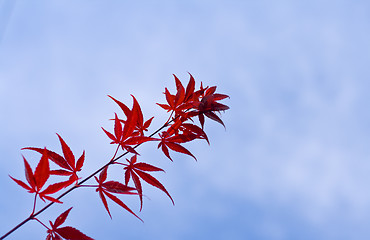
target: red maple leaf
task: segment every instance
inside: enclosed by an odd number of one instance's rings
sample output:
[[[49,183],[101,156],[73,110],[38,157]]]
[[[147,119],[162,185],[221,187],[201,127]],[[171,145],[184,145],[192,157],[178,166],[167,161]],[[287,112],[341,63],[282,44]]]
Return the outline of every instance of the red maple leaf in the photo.
[[[167,88],[165,88],[165,92],[164,93],[166,98],[167,104],[161,104],[157,103],[157,104],[168,112],[173,111],[171,112],[175,112],[175,116],[184,116],[185,112],[189,109],[193,107],[193,106],[195,83],[193,76],[189,73],[190,77],[186,90],[185,89],[182,84],[180,80],[178,79],[176,75],[174,75],[177,93],[174,95],[171,94]]]
[[[115,114],[114,125],[114,134],[111,133],[102,128],[108,137],[112,140],[111,144],[119,144],[123,150],[133,153],[138,154],[133,146],[141,144],[148,141],[159,140],[151,137],[144,136],[144,131],[146,131],[150,124],[153,118],[150,119],[143,123],[143,115],[140,106],[135,97],[131,95],[133,98],[133,106],[131,111],[126,105],[110,96],[121,108],[127,117],[126,122],[118,118],[117,114]],[[122,121],[125,124],[122,127]]]
[[[191,141],[195,139],[205,139],[208,143],[209,145],[209,141],[207,136],[203,129],[199,127],[196,125],[190,123],[186,123],[187,119],[182,117],[178,118],[173,119],[174,122],[170,125],[166,132],[168,137],[169,136],[175,135],[182,139],[182,143]]]
[[[40,160],[34,172],[33,173],[32,169],[30,165],[24,156],[23,157],[25,168],[25,174],[28,184],[20,180],[14,178],[10,176],[9,177],[13,180],[19,185],[24,188],[30,193],[34,193],[39,196],[41,200],[45,201],[45,199],[54,202],[61,203],[59,200],[47,195],[52,194],[62,189],[64,185],[60,183],[50,184],[46,189],[42,191],[43,188],[50,175],[50,171],[48,159],[48,153],[46,149],[44,149]]]
[[[224,126],[223,121],[214,112],[224,111],[230,108],[225,105],[218,102],[218,101],[228,97],[228,96],[223,94],[215,93],[216,86],[204,88],[202,82],[199,90],[195,91],[195,82],[193,77],[190,73],[190,79],[186,89],[186,91],[179,79],[174,75],[177,92],[175,95],[171,94],[166,87],[164,93],[166,97],[167,104],[162,104],[156,103],[161,107],[171,113],[175,113],[175,118],[182,117],[181,123],[195,116],[198,116],[202,129],[204,126],[204,118],[205,116],[213,120],[218,122]],[[193,109],[195,111],[188,111]]]
[[[149,171],[149,172],[154,171],[165,171],[162,169],[146,163],[141,162],[137,162],[137,155],[133,155],[130,160],[126,159],[128,163],[129,164],[122,164],[126,166],[124,167],[125,171],[125,184],[127,185],[130,179],[131,178],[132,178],[139,195],[141,204],[140,211],[141,211],[143,203],[142,196],[142,186],[140,180],[141,179],[153,186],[156,187],[166,193],[171,200],[174,205],[174,202],[172,198],[168,192],[162,184],[155,178],[146,172]]]
[[[225,126],[222,120],[214,113],[217,112],[224,111],[229,109],[229,107],[225,105],[218,102],[217,101],[230,97],[228,95],[215,93],[216,89],[216,86],[215,86],[202,90],[204,91],[205,90],[205,94],[200,96],[200,100],[193,103],[194,107],[194,109],[196,109],[195,113],[198,115],[202,128],[204,127],[204,116],[205,116],[221,124],[225,127]]]
[[[161,148],[161,149],[166,156],[172,161],[173,161],[169,154],[169,149],[178,152],[185,154],[186,154],[192,157],[196,160],[196,157],[188,150],[184,147],[180,145],[180,143],[184,143],[193,140],[195,136],[193,136],[182,134],[183,135],[178,134],[173,136],[170,136],[167,131],[165,131],[160,134],[159,135],[161,139],[161,140],[158,145],[158,148],[162,147]]]
[[[137,115],[138,113],[137,119],[137,123],[133,132],[132,136],[138,136],[136,135],[143,136],[144,136],[144,132],[147,131],[154,117],[152,117],[144,122],[143,114],[139,104],[137,104],[137,108],[138,110]],[[116,99],[111,96],[107,95],[118,104],[122,110],[128,120],[128,118],[131,114],[131,110],[123,103]],[[120,120],[121,122],[125,124],[127,122],[121,119]],[[134,101],[137,101],[134,97]]]
[[[69,212],[71,211],[72,207],[66,211],[64,212],[59,216],[57,218],[53,223],[49,221],[51,228],[47,230],[48,235],[47,236],[46,240],[60,240],[64,239],[69,240],[93,240],[93,238],[87,236],[78,230],[72,227],[68,226],[64,227],[60,227],[65,221],[68,216]]]
[[[128,186],[116,181],[107,181],[106,183],[107,175],[107,171],[108,167],[105,167],[101,172],[98,179],[95,175],[94,177],[98,183],[99,184],[96,189],[96,192],[98,192],[103,204],[107,211],[110,217],[112,218],[108,205],[105,195],[126,210],[135,216],[142,221],[144,221],[139,217],[129,208],[121,200],[111,193],[136,195],[138,193],[135,193],[131,192],[137,189]]]
[[[63,152],[63,156],[59,155],[59,154],[54,152],[47,149],[46,150],[48,154],[48,158],[63,169],[51,170],[49,174],[53,175],[69,176],[69,180],[64,182],[65,187],[70,186],[73,182],[77,182],[78,180],[77,172],[81,171],[84,163],[85,157],[85,150],[77,161],[75,161],[75,157],[68,145],[66,143],[58,133],[57,135],[61,144],[61,147]],[[44,151],[40,148],[31,147],[21,148],[27,150],[32,150],[41,153]]]

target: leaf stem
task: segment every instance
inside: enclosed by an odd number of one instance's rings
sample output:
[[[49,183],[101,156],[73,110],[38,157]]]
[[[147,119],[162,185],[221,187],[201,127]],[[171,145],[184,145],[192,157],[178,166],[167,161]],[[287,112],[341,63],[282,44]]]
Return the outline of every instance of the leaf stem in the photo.
[[[33,218],[33,220],[35,220],[41,224],[42,225],[49,230],[50,230],[47,226],[38,219],[37,218]]]
[[[31,214],[30,215],[31,217],[34,213],[36,208],[37,194],[36,192],[34,199],[33,209]]]

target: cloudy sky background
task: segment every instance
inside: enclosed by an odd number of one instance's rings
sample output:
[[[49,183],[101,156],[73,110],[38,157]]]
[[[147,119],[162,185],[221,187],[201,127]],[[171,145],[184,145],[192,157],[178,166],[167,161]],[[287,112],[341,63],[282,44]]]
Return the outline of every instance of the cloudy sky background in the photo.
[[[160,126],[168,117],[155,103],[164,101],[164,86],[174,90],[173,72],[186,84],[190,71],[198,82],[218,86],[218,92],[228,94],[231,98],[224,101],[231,109],[223,114],[226,130],[219,124],[207,120],[206,129],[212,145],[201,142],[187,144],[188,148],[198,158],[198,162],[184,155],[174,154],[175,163],[171,163],[150,143],[140,148],[141,159],[165,169],[166,173],[155,174],[175,199],[175,207],[164,193],[146,185],[143,211],[138,215],[144,219],[144,224],[110,202],[113,220],[108,215],[94,190],[86,189],[73,192],[63,199],[63,206],[54,206],[39,216],[42,221],[54,220],[62,211],[74,206],[66,223],[97,239],[216,239],[259,239],[264,240],[295,239],[370,239],[370,97],[370,67],[370,3],[366,1],[158,1],[24,1],[0,0],[0,187],[0,236],[28,216],[32,206],[33,196],[13,183],[7,174],[24,180],[24,169],[20,148],[28,146],[45,147],[61,153],[56,133],[61,134],[77,157],[86,149],[86,161],[82,175],[86,176],[102,165],[113,153],[114,149],[100,128],[113,129],[109,120],[120,109],[105,96],[109,94],[132,106],[131,93],[139,100],[146,118],[154,116],[151,132]],[[43,239],[46,235],[45,228],[31,221],[11,235],[9,239]],[[136,213],[139,209],[138,198],[121,197]],[[39,154],[22,151],[34,168]],[[123,181],[121,170],[115,169],[110,175]]]

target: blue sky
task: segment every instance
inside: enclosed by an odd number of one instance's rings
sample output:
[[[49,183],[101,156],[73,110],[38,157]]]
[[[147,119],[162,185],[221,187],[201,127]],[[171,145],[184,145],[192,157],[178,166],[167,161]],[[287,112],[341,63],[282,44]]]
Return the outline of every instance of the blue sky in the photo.
[[[173,73],[186,83],[190,71],[198,82],[218,86],[218,91],[232,97],[224,101],[231,109],[222,115],[227,129],[207,120],[206,129],[212,146],[202,142],[188,144],[188,149],[198,157],[198,163],[186,156],[174,154],[175,162],[171,163],[151,143],[141,148],[142,159],[164,168],[167,174],[156,174],[175,200],[175,207],[165,194],[147,186],[143,189],[149,199],[144,199],[144,209],[139,214],[144,220],[144,224],[111,203],[113,221],[109,218],[96,193],[88,189],[74,192],[64,199],[64,206],[53,206],[39,217],[44,221],[53,219],[70,206],[75,206],[66,223],[97,239],[216,239],[249,239],[274,240],[297,239],[369,239],[370,235],[370,147],[369,80],[370,44],[370,3],[366,1],[155,1],[22,1],[0,0],[0,184],[3,195],[0,199],[0,235],[28,216],[32,206],[32,196],[11,181],[7,174],[23,179],[24,173],[20,148],[28,146],[46,147],[61,153],[56,133],[61,134],[77,156],[86,149],[85,176],[104,163],[114,152],[100,126],[111,129],[110,117],[119,110],[106,95],[112,95],[131,106],[131,93],[139,100],[146,118],[154,116],[152,132],[168,117],[154,102],[164,102],[163,87],[174,89]],[[46,231],[34,221],[15,231],[8,239],[44,239]],[[139,209],[138,198],[123,198],[136,213]],[[22,152],[30,162],[36,161],[39,155],[29,152]],[[118,170],[111,177],[123,178]]]

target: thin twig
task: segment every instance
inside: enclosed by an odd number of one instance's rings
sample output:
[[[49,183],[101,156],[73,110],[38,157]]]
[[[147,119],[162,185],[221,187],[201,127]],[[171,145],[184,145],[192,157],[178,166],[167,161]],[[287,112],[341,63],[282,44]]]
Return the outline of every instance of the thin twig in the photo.
[[[42,225],[49,230],[50,230],[47,226],[38,219],[37,218],[33,218],[33,220],[35,220],[41,224]]]
[[[31,217],[34,213],[36,208],[37,194],[36,192],[34,199],[33,209],[31,214],[30,215]]]

